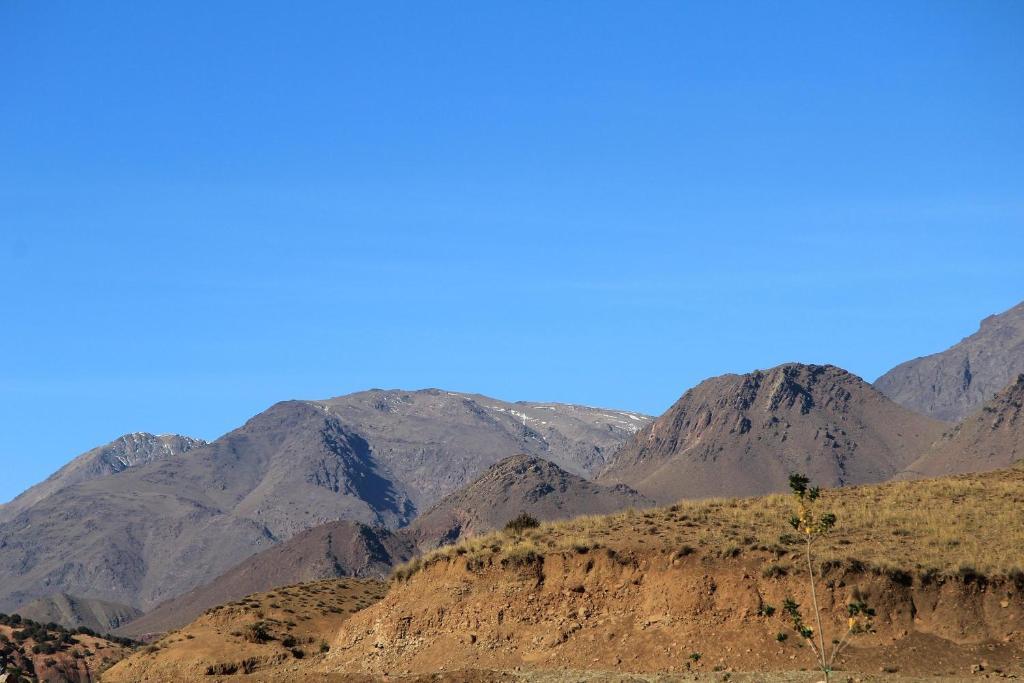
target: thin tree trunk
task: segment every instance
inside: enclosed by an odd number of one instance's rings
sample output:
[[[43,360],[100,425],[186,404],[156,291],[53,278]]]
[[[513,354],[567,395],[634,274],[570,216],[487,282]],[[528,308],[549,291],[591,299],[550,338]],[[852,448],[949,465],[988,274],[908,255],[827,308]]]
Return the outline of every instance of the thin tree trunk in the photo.
[[[813,606],[817,625],[820,651],[820,662],[827,682],[830,677],[829,667],[825,659],[826,654],[819,607],[816,595],[815,578],[815,574],[811,559],[810,548],[811,544],[809,539],[806,543],[806,558],[809,572]]]

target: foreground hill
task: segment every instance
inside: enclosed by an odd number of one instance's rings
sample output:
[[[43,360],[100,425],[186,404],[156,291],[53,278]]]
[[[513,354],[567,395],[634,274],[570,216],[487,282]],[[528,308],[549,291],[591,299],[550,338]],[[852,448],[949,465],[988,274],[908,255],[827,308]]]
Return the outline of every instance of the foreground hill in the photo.
[[[42,683],[91,683],[109,667],[129,654],[133,644],[121,639],[113,639],[86,632],[72,631],[50,624],[44,624],[16,615],[0,614],[0,682],[17,683],[24,681],[38,681]]]
[[[704,497],[720,495],[752,495],[785,489],[788,473],[801,470],[823,485],[834,486],[884,481],[894,476],[922,454],[943,429],[942,424],[896,405],[858,377],[834,366],[787,364],[769,370],[711,378],[685,393],[676,404],[622,448],[597,480],[603,483],[624,483],[663,503],[686,497]]]
[[[500,461],[471,483],[447,497],[406,528],[395,531],[349,522],[333,522],[310,529],[251,557],[209,583],[163,603],[144,616],[118,629],[117,634],[136,638],[161,633],[184,625],[208,608],[250,594],[293,583],[346,576],[384,578],[394,566],[410,559],[416,552],[448,544],[467,534],[488,532],[501,528],[508,520],[524,512],[542,520],[564,519],[583,514],[597,514],[652,505],[651,501],[624,486],[604,487],[575,476],[540,458],[520,454]]]
[[[15,613],[25,618],[41,623],[55,623],[70,629],[84,627],[98,633],[109,633],[142,615],[139,610],[127,605],[57,593],[34,600],[18,608]]]
[[[874,384],[882,392],[905,407],[940,420],[955,422],[973,414],[1024,370],[1024,301],[1006,312],[983,319],[977,332],[944,351],[900,364],[877,379]]]
[[[79,482],[24,508],[0,526],[0,609],[8,609],[55,591],[133,605],[144,610],[216,578],[248,556],[320,524],[340,520],[397,528],[513,451],[541,454],[573,470],[587,471],[598,466],[648,419],[637,414],[555,404],[510,404],[482,397],[427,389],[419,392],[372,391],[325,401],[290,401],[279,403],[214,442],[171,458],[164,458],[129,468],[114,476]]]
[[[0,522],[11,518],[19,512],[64,489],[75,484],[120,473],[130,468],[165,458],[173,458],[195,448],[205,445],[205,441],[181,435],[160,435],[139,432],[124,435],[107,444],[90,450],[76,457],[44,481],[28,489],[8,503],[0,506]]]
[[[323,657],[333,636],[351,615],[378,601],[384,594],[385,586],[376,580],[335,579],[282,587],[270,592],[250,595],[239,601],[213,608],[181,630],[171,634],[107,671],[103,677],[104,683],[116,682],[210,680],[212,676],[256,673],[277,668],[291,668],[300,661]]]
[[[977,412],[944,434],[926,454],[908,466],[906,474],[913,476],[938,476],[957,473],[985,471],[1008,467],[1024,457],[1024,373],[987,403]]]
[[[204,618],[165,639],[156,652],[136,655],[114,669],[110,680],[201,680],[210,662],[207,647],[223,655],[243,645],[256,670],[251,681],[351,681],[452,672],[451,680],[579,680],[620,680],[621,675],[662,673],[689,676],[724,671],[737,680],[776,680],[763,673],[745,677],[733,672],[779,672],[811,667],[811,659],[781,606],[788,597],[806,606],[810,600],[800,541],[790,534],[791,497],[775,495],[761,498],[683,502],[670,507],[597,516],[547,524],[522,534],[498,533],[472,538],[439,550],[403,568],[382,599],[353,614],[327,642],[329,651],[297,661],[283,653],[279,639],[254,648],[231,638],[227,620],[218,634],[200,635]],[[1015,676],[1022,675],[1024,604],[1019,564],[1024,548],[1017,506],[1024,497],[1024,468],[982,474],[826,490],[821,503],[839,517],[834,532],[817,546],[818,593],[830,634],[840,632],[850,601],[865,601],[875,612],[874,633],[859,637],[840,665],[843,675],[870,681],[879,671],[962,680],[976,673]],[[298,624],[324,608],[309,600],[286,618]],[[245,604],[270,616],[268,599]],[[779,680],[818,680],[782,675]]]

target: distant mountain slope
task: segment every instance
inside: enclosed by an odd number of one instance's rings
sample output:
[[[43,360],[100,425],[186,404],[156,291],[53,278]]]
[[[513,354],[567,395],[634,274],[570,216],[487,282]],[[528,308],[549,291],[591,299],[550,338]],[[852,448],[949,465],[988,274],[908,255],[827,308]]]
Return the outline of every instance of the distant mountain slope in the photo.
[[[978,411],[944,434],[927,453],[907,467],[906,474],[912,476],[939,476],[951,474],[988,471],[1008,467],[1024,457],[1024,374],[1021,374]]]
[[[495,464],[476,480],[449,496],[417,518],[405,532],[412,536],[421,550],[456,541],[463,536],[500,529],[510,519],[523,512],[543,521],[548,521],[592,514],[605,514],[631,507],[653,506],[653,501],[624,485],[603,486],[566,472],[555,464],[534,456],[516,455]]]
[[[15,612],[24,618],[30,619],[43,624],[55,623],[69,629],[73,629],[84,626],[99,634],[107,634],[142,615],[141,611],[129,606],[95,599],[81,598],[63,593],[59,593],[37,599],[19,607]]]
[[[340,519],[391,528],[405,526],[415,515],[512,452],[540,452],[579,472],[596,468],[649,418],[632,413],[553,404],[518,404],[436,390],[412,392],[372,391],[324,401],[287,401],[275,405],[223,437],[174,458],[165,458],[128,468],[116,476],[84,481],[62,489],[61,495],[45,497],[0,524],[0,611],[57,591],[132,605],[145,609],[211,581],[251,555],[307,529]]]
[[[0,522],[9,519],[21,511],[66,487],[75,484],[119,473],[136,466],[164,458],[171,458],[206,444],[203,440],[173,434],[160,435],[138,432],[124,435],[105,445],[93,449],[76,457],[44,481],[28,489],[8,503],[0,506]]]
[[[118,635],[137,638],[178,628],[196,618],[209,608],[236,600],[250,594],[296,583],[343,577],[383,578],[388,575],[393,565],[408,560],[412,554],[412,545],[400,534],[351,522],[332,522],[308,530],[249,558],[211,582],[167,601],[141,617],[125,625],[117,631]]]
[[[873,385],[900,405],[940,420],[956,422],[975,412],[1024,370],[1024,301],[1007,311],[984,319],[978,331],[945,351],[900,364],[877,379]]]
[[[504,402],[484,396],[429,389],[415,392],[371,390],[316,403],[341,419],[369,443],[377,460],[406,485],[409,496],[421,511],[472,480],[491,465],[515,452],[543,457],[570,472],[584,476],[596,474],[615,451],[653,418],[638,413],[553,403]]]
[[[689,497],[756,495],[785,489],[788,473],[799,470],[825,486],[879,482],[892,477],[920,455],[941,432],[943,424],[901,408],[859,378],[835,366],[788,364],[743,375],[725,375],[707,380],[684,394],[670,409],[619,451],[610,466],[597,478],[600,483],[624,483],[663,503]]]

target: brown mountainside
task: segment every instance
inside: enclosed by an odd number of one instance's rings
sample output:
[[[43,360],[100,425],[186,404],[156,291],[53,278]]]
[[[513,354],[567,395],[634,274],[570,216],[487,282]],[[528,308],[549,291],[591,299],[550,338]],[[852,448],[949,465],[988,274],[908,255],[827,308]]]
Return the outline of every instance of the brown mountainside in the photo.
[[[663,503],[686,497],[760,494],[785,489],[789,472],[800,471],[827,486],[877,482],[891,478],[919,456],[941,432],[942,424],[896,405],[857,376],[834,366],[787,364],[769,370],[711,378],[685,393],[678,402],[622,449],[597,480],[603,483],[624,483]]]
[[[1024,457],[1024,374],[1021,374],[977,412],[943,435],[927,453],[907,467],[906,476],[939,476],[949,474],[986,471],[1007,467]]]
[[[875,387],[904,407],[940,420],[955,422],[973,414],[1024,370],[1024,301],[1007,311],[984,319],[978,331],[945,351],[903,363],[890,370],[875,381]]]

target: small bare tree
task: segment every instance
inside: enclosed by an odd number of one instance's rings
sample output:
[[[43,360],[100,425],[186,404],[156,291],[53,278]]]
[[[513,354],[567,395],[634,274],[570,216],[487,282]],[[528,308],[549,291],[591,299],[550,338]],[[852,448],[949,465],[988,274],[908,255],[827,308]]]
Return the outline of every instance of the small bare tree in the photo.
[[[811,487],[809,478],[801,474],[790,474],[789,485],[797,501],[797,511],[789,520],[790,525],[799,532],[804,543],[804,554],[808,571],[813,614],[816,630],[806,624],[799,603],[788,597],[783,604],[784,609],[792,620],[794,629],[810,646],[816,658],[816,662],[828,682],[840,653],[849,645],[851,637],[871,630],[871,618],[875,613],[859,596],[847,605],[848,614],[847,629],[841,637],[831,641],[831,650],[826,649],[826,645],[820,607],[816,590],[817,575],[812,553],[815,542],[830,532],[836,524],[837,520],[835,513],[818,511],[821,492],[818,486]]]

